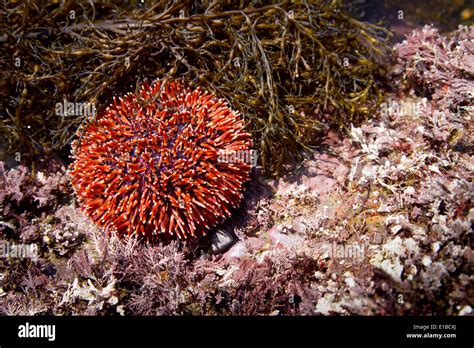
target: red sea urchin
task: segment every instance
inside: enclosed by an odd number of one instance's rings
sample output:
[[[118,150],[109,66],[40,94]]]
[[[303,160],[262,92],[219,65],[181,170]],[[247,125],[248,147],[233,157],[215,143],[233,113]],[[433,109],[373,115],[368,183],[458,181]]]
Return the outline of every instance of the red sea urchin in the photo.
[[[70,169],[72,184],[84,211],[95,223],[120,236],[135,234],[143,236],[149,241],[156,241],[162,236],[185,238],[204,234],[207,229],[223,220],[230,215],[230,208],[236,206],[242,197],[243,184],[248,181],[251,165],[242,161],[221,161],[220,153],[251,152],[252,141],[249,133],[245,131],[243,121],[239,113],[231,109],[224,100],[217,99],[213,94],[175,82],[164,84],[157,82],[150,85],[145,83],[137,95],[129,93],[123,98],[115,98],[113,103],[90,124],[86,127],[80,140],[73,143],[74,159]]]

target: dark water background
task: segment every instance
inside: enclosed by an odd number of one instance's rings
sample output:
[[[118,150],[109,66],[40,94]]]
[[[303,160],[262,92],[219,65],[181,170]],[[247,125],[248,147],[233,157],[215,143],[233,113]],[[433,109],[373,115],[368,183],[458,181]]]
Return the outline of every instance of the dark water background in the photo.
[[[474,22],[474,0],[349,0],[344,2],[351,8],[351,12],[357,17],[362,20],[374,23],[381,21],[393,32],[392,43],[402,42],[406,34],[417,28],[432,24],[442,32],[447,32],[454,31],[460,24],[465,25],[472,25]]]

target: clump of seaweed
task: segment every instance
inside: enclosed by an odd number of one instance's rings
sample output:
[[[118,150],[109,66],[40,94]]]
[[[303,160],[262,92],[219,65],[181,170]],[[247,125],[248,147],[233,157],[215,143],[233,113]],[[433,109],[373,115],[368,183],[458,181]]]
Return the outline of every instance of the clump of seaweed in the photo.
[[[460,151],[469,152],[473,145],[469,141],[469,130],[467,126],[472,119],[474,98],[474,27],[460,26],[457,30],[446,36],[442,36],[437,29],[431,26],[426,26],[421,29],[413,31],[403,42],[395,47],[398,63],[404,72],[401,81],[406,89],[412,88],[422,96],[425,96],[434,103],[434,111],[424,110],[432,115],[423,125],[426,129],[425,136],[430,138],[438,147],[451,148]]]
[[[0,6],[1,79],[0,88],[1,121],[0,135],[9,141],[11,152],[20,151],[31,156],[66,149],[75,131],[90,115],[79,112],[58,112],[58,103],[90,103],[100,109],[110,103],[114,94],[125,92],[143,80],[158,78],[164,80],[180,78],[201,86],[224,98],[246,117],[248,128],[258,142],[261,163],[267,173],[276,173],[287,160],[294,156],[301,158],[301,150],[308,149],[317,142],[317,133],[329,126],[345,127],[348,122],[358,123],[372,114],[382,99],[378,81],[384,74],[383,61],[388,55],[388,32],[379,26],[362,22],[348,14],[341,1],[286,1],[269,3],[261,1],[219,2],[205,0],[199,3],[185,2],[159,2],[153,5],[126,3],[116,5],[83,1],[50,3],[7,3]]]
[[[474,98],[472,91],[474,87],[474,27],[460,26],[458,30],[446,36],[442,36],[437,29],[431,26],[425,26],[421,29],[414,30],[401,44],[396,45],[395,50],[398,63],[404,70],[403,78],[407,87],[416,87],[432,97],[432,98],[442,110],[446,109],[452,111],[464,111],[464,113],[472,109]]]
[[[14,169],[6,170],[4,163],[0,161],[0,244],[4,241],[9,242],[36,243],[42,253],[64,256],[70,253],[84,241],[84,230],[71,222],[71,216],[81,213],[72,206],[66,206],[70,198],[71,190],[68,184],[65,167],[52,166],[44,171],[39,171],[33,176],[31,171],[24,165],[20,165]]]

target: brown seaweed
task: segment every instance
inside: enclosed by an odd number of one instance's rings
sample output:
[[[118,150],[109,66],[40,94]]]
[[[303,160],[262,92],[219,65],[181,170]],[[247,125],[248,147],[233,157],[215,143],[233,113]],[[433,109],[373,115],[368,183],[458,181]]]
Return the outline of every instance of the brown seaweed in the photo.
[[[357,123],[373,114],[382,99],[378,81],[384,73],[383,60],[388,56],[387,31],[379,26],[359,21],[347,13],[341,1],[295,1],[269,2],[259,1],[206,1],[197,4],[189,1],[177,2],[160,1],[153,5],[139,3],[65,2],[12,2],[0,5],[0,69],[2,76],[0,84],[0,136],[8,140],[10,153],[19,151],[27,157],[66,149],[77,129],[90,115],[58,115],[55,108],[59,102],[90,103],[100,111],[112,101],[112,97],[133,90],[144,80],[161,79],[165,80],[182,79],[208,89],[226,100],[243,114],[258,146],[261,164],[267,173],[277,173],[290,157],[302,158],[302,150],[308,150],[318,142],[320,132],[330,126],[345,127],[349,122]]]

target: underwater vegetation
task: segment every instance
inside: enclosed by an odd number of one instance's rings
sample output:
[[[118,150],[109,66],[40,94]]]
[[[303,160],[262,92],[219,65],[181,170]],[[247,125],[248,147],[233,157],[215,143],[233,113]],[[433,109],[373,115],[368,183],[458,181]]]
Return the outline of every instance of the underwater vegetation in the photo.
[[[128,94],[118,99],[83,130],[73,145],[74,161],[71,165],[72,184],[86,214],[107,231],[123,235],[138,234],[149,241],[156,240],[159,236],[184,238],[204,234],[205,230],[227,218],[243,196],[242,191],[244,183],[248,181],[251,164],[230,156],[238,152],[251,152],[252,141],[240,115],[229,107],[224,100],[216,98],[213,94],[175,82],[162,83],[158,82],[142,86],[138,94]]]
[[[459,26],[458,30],[448,35],[441,35],[437,28],[427,25],[420,29],[415,30],[408,36],[404,42],[395,46],[395,51],[397,55],[397,70],[403,69],[405,87],[412,87],[420,92],[430,96],[441,112],[449,114],[456,113],[456,118],[472,115],[474,111],[474,26]],[[445,143],[462,138],[461,133],[453,132],[454,139],[445,139]],[[438,132],[442,127],[438,123]],[[457,123],[461,123],[458,119]]]
[[[83,1],[74,2],[4,3],[0,4],[0,69],[1,73],[0,92],[1,119],[0,134],[9,144],[9,153],[21,152],[25,159],[60,151],[64,159],[77,128],[90,117],[82,114],[58,115],[56,105],[65,101],[72,103],[89,103],[96,106],[99,112],[111,103],[114,95],[126,93],[144,81],[158,79],[166,81],[180,78],[210,91],[223,98],[245,118],[247,130],[253,134],[260,162],[267,174],[276,174],[290,158],[303,159],[302,150],[309,150],[319,142],[320,134],[333,126],[345,128],[350,122],[357,124],[373,114],[382,100],[380,82],[385,74],[384,64],[389,56],[388,31],[377,25],[362,22],[347,13],[342,1],[206,1],[199,2],[185,1],[177,3],[159,2],[151,6],[124,2],[112,4]]]
[[[473,203],[474,28],[463,26],[448,34],[433,26],[419,27],[393,48],[394,64],[385,70],[383,62],[388,55],[385,30],[352,18],[340,1],[250,2],[238,2],[126,3],[68,2],[28,4],[13,2],[0,4],[0,117],[0,151],[20,152],[22,160],[12,165],[0,155],[0,315],[472,315],[474,306],[474,277],[472,273],[474,212]],[[220,158],[219,145],[230,150],[251,148],[258,150],[262,166],[252,169],[237,156]],[[201,109],[187,108],[193,96],[209,105],[218,124],[199,124]],[[86,113],[67,107],[70,103],[94,105],[98,112]],[[223,248],[214,237],[224,230],[235,238]],[[213,210],[212,199],[219,200],[233,215]],[[175,238],[168,243],[144,243],[142,239]],[[232,115],[228,124],[219,118],[218,111]],[[300,163],[285,160],[292,157],[305,157]],[[189,151],[189,158],[180,158],[180,151]],[[319,145],[313,153],[299,152]],[[460,7],[447,13],[464,14]],[[148,203],[155,199],[164,201],[161,205]],[[175,181],[176,190],[164,183]],[[77,205],[83,203],[88,218]],[[207,160],[193,162],[193,155]]]

